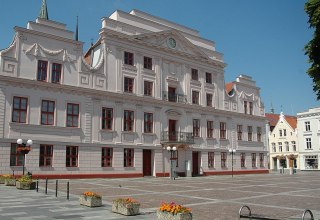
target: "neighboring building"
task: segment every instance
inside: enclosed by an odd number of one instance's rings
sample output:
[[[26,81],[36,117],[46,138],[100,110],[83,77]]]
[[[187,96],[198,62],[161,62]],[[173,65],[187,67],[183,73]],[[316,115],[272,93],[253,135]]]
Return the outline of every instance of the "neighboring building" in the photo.
[[[269,134],[269,161],[271,170],[277,170],[281,168],[289,169],[291,167],[295,168],[300,169],[300,164],[298,159],[299,157],[298,141],[297,134],[297,118],[293,116],[289,116],[285,115],[281,112],[280,114],[273,114],[267,113],[265,114],[268,121],[270,129]]]
[[[301,163],[300,166],[301,170],[319,170],[320,145],[320,140],[319,136],[320,132],[320,108],[312,108],[304,112],[297,113],[298,123],[298,139],[299,143],[300,159]]]
[[[0,173],[21,173],[23,162],[23,155],[17,149],[16,139],[33,139],[32,151],[26,156],[26,170],[40,177],[115,177],[168,176],[170,169],[170,155],[165,148],[174,146],[178,149],[173,156],[175,161],[174,170],[181,175],[186,175],[190,171],[194,175],[231,174],[232,164],[236,173],[267,173],[267,155],[264,108],[260,96],[260,90],[249,76],[241,75],[225,89],[224,78],[224,64],[221,53],[215,51],[215,42],[200,37],[198,31],[136,10],[130,12],[116,11],[108,18],[102,18],[102,26],[98,40],[83,56],[83,43],[73,39],[73,32],[67,30],[64,24],[48,20],[44,4],[40,18],[33,22],[28,22],[27,28],[15,27],[15,34],[12,44],[0,52]],[[229,153],[229,149],[236,149],[233,164]]]

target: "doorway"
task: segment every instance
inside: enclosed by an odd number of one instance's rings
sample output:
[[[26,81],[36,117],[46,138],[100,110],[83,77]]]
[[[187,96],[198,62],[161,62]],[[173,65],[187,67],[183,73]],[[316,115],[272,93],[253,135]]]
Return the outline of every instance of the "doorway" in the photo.
[[[192,165],[193,165],[192,172],[192,176],[196,176],[199,175],[199,152],[197,151],[193,151],[192,154],[192,162],[193,160]]]
[[[152,174],[151,167],[152,169],[151,160],[151,150],[145,150],[144,148],[143,153],[143,176],[151,176]]]
[[[275,158],[277,157],[273,158],[273,170],[276,171],[277,171],[277,158]]]

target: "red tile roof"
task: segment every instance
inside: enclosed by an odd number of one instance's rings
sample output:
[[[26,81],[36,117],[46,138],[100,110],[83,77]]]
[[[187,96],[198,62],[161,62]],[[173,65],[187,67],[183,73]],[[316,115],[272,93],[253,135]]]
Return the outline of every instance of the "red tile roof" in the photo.
[[[228,95],[233,88],[234,84],[233,82],[228,82],[230,83],[225,84],[225,88]]]
[[[277,123],[279,119],[280,115],[281,114],[276,114],[266,113],[265,115],[267,119],[269,122],[270,126],[276,126]],[[293,116],[285,115],[285,119],[294,130],[297,126],[297,117]]]

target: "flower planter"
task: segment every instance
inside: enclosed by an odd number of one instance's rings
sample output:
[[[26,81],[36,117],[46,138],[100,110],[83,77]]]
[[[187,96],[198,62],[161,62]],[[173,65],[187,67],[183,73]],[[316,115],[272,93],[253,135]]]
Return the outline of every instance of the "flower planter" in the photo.
[[[16,181],[16,188],[22,190],[32,190],[36,189],[36,182],[22,182]]]
[[[5,178],[0,176],[0,184],[4,184],[5,182]]]
[[[113,212],[128,216],[136,215],[140,214],[139,213],[140,204],[136,203],[130,203],[128,204],[115,201],[113,201],[112,206],[112,212]]]
[[[192,213],[188,212],[184,213],[179,213],[175,214],[175,215],[169,212],[166,212],[158,210],[157,212],[158,220],[192,220]]]
[[[15,186],[16,184],[16,179],[12,179],[6,178],[5,181],[5,186]]]
[[[97,207],[102,206],[102,198],[100,197],[94,197],[90,196],[80,195],[80,199],[79,197],[80,204],[85,206],[92,207]]]

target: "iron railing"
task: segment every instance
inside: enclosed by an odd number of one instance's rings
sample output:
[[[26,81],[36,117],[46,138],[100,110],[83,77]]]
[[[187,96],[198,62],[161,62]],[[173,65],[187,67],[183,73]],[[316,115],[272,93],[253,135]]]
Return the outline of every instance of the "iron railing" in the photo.
[[[187,96],[180,94],[174,93],[170,93],[166,91],[163,91],[162,95],[163,99],[164,100],[172,102],[183,103],[187,103]]]
[[[194,144],[194,138],[192,132],[183,132],[177,131],[171,132],[167,131],[163,131],[161,135],[161,139],[160,142],[163,143],[179,143]]]

